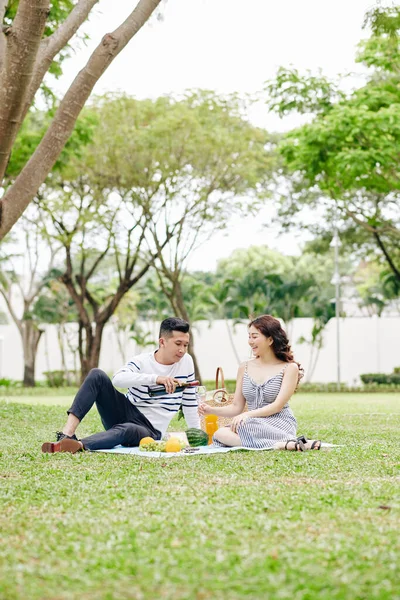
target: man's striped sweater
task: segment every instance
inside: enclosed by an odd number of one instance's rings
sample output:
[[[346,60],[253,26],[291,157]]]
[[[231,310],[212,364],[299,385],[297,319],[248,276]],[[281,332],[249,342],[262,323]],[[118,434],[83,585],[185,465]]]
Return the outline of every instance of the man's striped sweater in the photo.
[[[155,360],[154,352],[140,354],[132,358],[129,362],[114,375],[112,380],[114,387],[128,388],[126,396],[131,403],[135,405],[161,434],[164,435],[172,418],[182,404],[184,416],[188,427],[201,427],[197,410],[196,388],[189,388],[183,391],[155,397],[150,397],[148,388],[156,386],[156,380],[158,376],[172,377],[183,382],[195,381],[195,377],[193,361],[190,355],[186,354],[178,362],[171,365],[162,365]]]

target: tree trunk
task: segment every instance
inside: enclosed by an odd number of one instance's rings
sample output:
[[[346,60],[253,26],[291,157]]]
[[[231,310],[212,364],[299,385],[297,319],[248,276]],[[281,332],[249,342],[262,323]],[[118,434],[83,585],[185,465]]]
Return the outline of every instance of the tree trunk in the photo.
[[[78,74],[61,102],[59,107],[51,124],[38,146],[14,182],[0,200],[0,241],[6,235],[25,210],[53,167],[70,136],[80,113],[98,80],[114,59],[141,28],[158,6],[161,0],[139,0],[138,4],[125,21],[113,32],[105,35],[99,45],[92,54],[87,64]],[[3,149],[0,145],[0,167],[5,165],[10,147],[8,136]],[[7,112],[4,124],[5,132],[9,124],[9,116]],[[25,93],[29,89],[27,83]]]
[[[48,15],[50,4],[49,0],[20,0],[15,18],[7,34],[5,44],[5,53],[0,76],[0,182],[2,181],[7,165],[14,141],[21,124],[23,109],[31,80],[37,55]],[[0,35],[4,35],[2,31]]]
[[[173,308],[177,313],[177,317],[181,318],[190,323],[190,319],[184,303],[181,285],[180,281],[176,281],[174,287],[174,304]],[[201,382],[201,376],[199,366],[196,355],[194,349],[194,339],[193,330],[191,327],[190,335],[188,351],[192,358],[194,363],[195,373],[196,378]]]
[[[232,332],[229,323],[228,319],[224,318],[227,330],[230,343],[236,360],[238,365],[240,365],[241,361],[234,343]]]
[[[82,383],[92,368],[98,368],[101,348],[102,336],[105,324],[105,322],[91,324],[89,336],[87,332],[84,340],[82,335],[79,340],[80,346],[79,352],[81,357],[81,381]]]
[[[65,375],[66,385],[69,386],[70,384],[70,373],[67,366],[65,353],[64,334],[64,323],[56,324],[57,330],[57,335],[61,358],[62,369],[64,370]]]
[[[22,329],[22,337],[24,357],[24,370],[23,387],[35,387],[35,363],[38,344],[43,331],[43,330],[38,329],[37,325],[31,320],[26,320],[21,323]]]
[[[398,282],[399,280],[400,283],[400,272],[399,270],[394,263],[386,247],[377,231],[375,229],[374,235],[375,239],[385,258],[388,263],[391,270],[395,276]]]

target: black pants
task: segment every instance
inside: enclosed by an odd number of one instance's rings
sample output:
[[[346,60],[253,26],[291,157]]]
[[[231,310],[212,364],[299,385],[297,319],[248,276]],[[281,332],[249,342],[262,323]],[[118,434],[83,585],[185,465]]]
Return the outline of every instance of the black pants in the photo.
[[[92,369],[89,373],[78,392],[71,407],[67,412],[73,414],[81,421],[95,403],[99,412],[103,425],[106,431],[94,434],[81,440],[85,449],[89,450],[108,449],[120,444],[126,446],[138,446],[141,439],[148,436],[157,439],[161,439],[161,433],[153,427],[149,420],[127,399],[125,395],[115,389],[109,377],[100,369]]]

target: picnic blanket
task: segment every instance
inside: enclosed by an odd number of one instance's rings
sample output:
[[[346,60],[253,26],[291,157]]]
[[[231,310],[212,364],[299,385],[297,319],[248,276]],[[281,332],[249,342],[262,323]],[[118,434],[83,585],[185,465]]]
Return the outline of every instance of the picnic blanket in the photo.
[[[265,451],[274,450],[273,448],[269,449],[264,449],[246,448],[241,446],[233,447],[219,447],[211,445],[193,448],[189,447],[184,449],[179,452],[171,452],[143,451],[138,447],[125,447],[120,445],[110,449],[105,449],[95,450],[98,452],[120,454],[128,454],[145,458],[165,458],[182,457],[214,454],[219,453],[224,453],[234,451]],[[322,448],[328,448],[339,447],[338,445],[322,442]],[[174,434],[170,434],[182,438],[182,433],[179,432],[180,435]]]

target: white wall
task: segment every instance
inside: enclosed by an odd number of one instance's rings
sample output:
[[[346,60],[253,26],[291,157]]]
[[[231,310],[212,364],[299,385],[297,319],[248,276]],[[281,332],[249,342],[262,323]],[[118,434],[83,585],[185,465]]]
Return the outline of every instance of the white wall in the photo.
[[[375,372],[391,372],[395,366],[400,366],[400,317],[369,318],[359,317],[340,319],[341,353],[341,380],[350,384],[357,383],[360,373]],[[223,366],[226,378],[232,379],[236,377],[237,364],[224,321],[214,321],[211,325],[207,322],[196,323],[193,330],[196,351],[200,366],[203,379],[214,379],[216,366]],[[14,324],[0,325],[0,376],[21,380],[23,375],[23,363],[22,346],[18,330]],[[321,350],[312,381],[325,382],[336,381],[336,320],[332,319],[327,326],[324,337],[324,345]],[[36,377],[43,380],[43,371],[61,369],[61,359],[55,326],[46,326],[46,331],[40,340],[36,367]],[[116,371],[127,358],[140,350],[132,340],[127,344],[124,360],[119,352],[113,327],[107,326],[104,332],[102,349],[99,366],[109,373]],[[309,337],[312,325],[312,319],[296,319],[290,332],[295,358],[302,364],[306,371],[309,369],[310,351],[308,344],[298,344],[300,336]],[[247,329],[245,323],[234,326],[230,323],[235,346],[241,361],[251,357],[247,343]],[[145,324],[156,338],[158,324]],[[68,367],[73,369],[73,362],[69,356]]]

